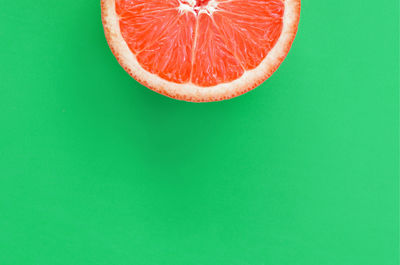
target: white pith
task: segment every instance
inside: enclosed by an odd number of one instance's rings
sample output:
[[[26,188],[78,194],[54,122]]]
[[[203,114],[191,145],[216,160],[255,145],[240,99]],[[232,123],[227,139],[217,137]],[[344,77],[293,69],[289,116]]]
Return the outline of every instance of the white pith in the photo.
[[[186,98],[193,98],[199,100],[203,98],[218,98],[222,95],[238,94],[243,90],[255,85],[259,81],[267,78],[266,73],[271,73],[275,70],[287,53],[297,29],[299,0],[283,0],[285,5],[282,32],[276,44],[260,64],[254,69],[247,71],[239,78],[231,82],[219,84],[214,86],[204,87],[196,85],[190,82],[182,84],[171,82],[149,72],[141,67],[135,56],[131,51],[121,34],[119,23],[119,19],[115,9],[115,0],[102,0],[103,6],[103,20],[105,29],[109,31],[109,42],[113,49],[118,55],[119,62],[126,68],[132,72],[139,81],[144,81],[150,87],[157,88],[157,90],[164,91],[171,96],[178,96]],[[180,12],[193,12],[195,0],[184,0],[178,8]],[[206,7],[203,7],[199,12],[203,12],[211,15],[216,9],[218,4],[216,0],[211,0]]]

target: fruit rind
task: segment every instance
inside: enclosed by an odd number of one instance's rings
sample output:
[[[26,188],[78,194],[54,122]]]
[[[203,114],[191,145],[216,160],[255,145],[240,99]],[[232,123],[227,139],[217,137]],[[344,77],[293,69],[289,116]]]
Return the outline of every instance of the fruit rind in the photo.
[[[296,34],[300,17],[301,0],[284,0],[285,4],[285,10],[283,20],[283,27],[282,32],[276,44],[271,50],[265,59],[254,69],[247,71],[239,78],[229,83],[224,83],[208,87],[200,87],[190,83],[180,84],[168,81],[143,69],[138,62],[126,43],[120,31],[119,20],[115,8],[115,0],[101,0],[102,20],[106,38],[112,52],[121,66],[138,82],[156,92],[175,99],[193,102],[206,102],[226,100],[243,94],[252,90],[258,86],[271,76],[277,69],[285,58],[291,47]]]

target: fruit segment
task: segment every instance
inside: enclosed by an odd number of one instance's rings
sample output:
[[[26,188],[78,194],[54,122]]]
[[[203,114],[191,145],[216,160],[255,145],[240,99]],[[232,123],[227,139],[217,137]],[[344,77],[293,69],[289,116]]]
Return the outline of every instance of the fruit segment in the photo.
[[[268,0],[252,1],[245,0],[241,1],[222,2],[218,6],[218,12],[214,12],[213,18],[221,33],[227,41],[228,49],[234,53],[247,70],[253,69],[257,67],[275,45],[281,34],[283,22],[284,3],[280,0]]]
[[[166,1],[148,0],[116,0],[116,12],[119,18],[121,34],[131,50],[135,54],[157,40],[163,32],[170,27],[174,26],[174,23],[178,15],[176,8],[179,4],[177,0]]]
[[[244,70],[239,61],[234,55],[227,45],[225,40],[219,29],[218,29],[210,16],[204,13],[199,16],[196,44],[194,52],[194,62],[192,72],[192,82],[197,85],[204,86],[210,86],[231,81],[236,79],[244,73]]]
[[[196,21],[194,15],[190,13],[185,13],[181,15],[177,15],[175,20],[172,26],[166,28],[164,32],[160,34],[156,41],[149,45],[137,54],[137,60],[146,70],[172,82],[181,83],[189,82],[192,68],[192,52],[194,39]]]

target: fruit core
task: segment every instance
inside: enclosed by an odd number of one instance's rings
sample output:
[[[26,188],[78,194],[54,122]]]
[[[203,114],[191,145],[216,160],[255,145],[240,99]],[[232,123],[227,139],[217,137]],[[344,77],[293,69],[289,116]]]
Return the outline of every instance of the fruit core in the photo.
[[[213,12],[214,12],[217,5],[217,2],[214,0],[180,0],[180,9],[183,13],[183,11],[188,11],[194,13],[195,15],[199,15],[201,13],[205,13],[211,16]]]
[[[210,0],[196,0],[196,4],[195,7],[202,7],[207,5],[209,1]]]

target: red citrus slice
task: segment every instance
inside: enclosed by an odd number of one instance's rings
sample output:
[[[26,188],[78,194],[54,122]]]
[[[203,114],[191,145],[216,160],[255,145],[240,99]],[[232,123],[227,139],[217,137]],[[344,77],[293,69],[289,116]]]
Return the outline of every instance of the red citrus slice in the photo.
[[[228,99],[243,94],[254,88],[271,76],[287,55],[296,34],[300,15],[300,0],[102,0],[102,16],[105,34],[112,51],[119,62],[128,73],[142,84],[157,92],[176,99],[197,102],[204,102]]]

